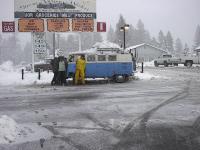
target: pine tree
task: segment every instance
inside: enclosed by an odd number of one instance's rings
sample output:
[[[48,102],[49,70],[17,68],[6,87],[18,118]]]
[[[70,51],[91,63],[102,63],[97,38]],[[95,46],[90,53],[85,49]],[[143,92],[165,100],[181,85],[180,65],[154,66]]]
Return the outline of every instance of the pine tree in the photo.
[[[122,33],[120,30],[120,28],[124,26],[126,23],[126,22],[123,16],[121,14],[118,22],[116,25],[115,36],[116,37],[114,42],[120,45],[123,45],[124,37],[123,31]]]
[[[138,44],[145,43],[146,32],[144,26],[143,22],[140,20],[138,20],[136,34],[136,39]]]
[[[198,48],[196,47],[200,46],[200,25],[198,25],[196,29],[194,40],[194,42],[193,49]]]
[[[174,45],[173,47],[174,44],[172,36],[170,32],[168,31],[167,35],[166,36],[166,47],[168,51],[169,52],[173,54],[174,52]]]
[[[180,38],[177,38],[175,44],[175,51],[177,56],[178,54],[178,56],[182,54],[183,52],[183,46],[181,41]]]
[[[150,44],[156,47],[159,47],[159,43],[157,41],[155,37],[153,37]]]
[[[127,37],[126,35],[126,43],[127,47],[132,46],[137,44],[136,39],[136,31],[133,26],[134,25],[130,25],[129,29],[126,33]]]
[[[166,41],[165,37],[162,30],[160,30],[158,37],[159,47],[165,50],[167,50]]]
[[[184,55],[186,55],[191,54],[190,50],[187,44],[188,43],[185,43],[184,50]]]
[[[149,31],[145,30],[145,40],[144,38],[145,43],[150,44],[151,42],[151,37]]]

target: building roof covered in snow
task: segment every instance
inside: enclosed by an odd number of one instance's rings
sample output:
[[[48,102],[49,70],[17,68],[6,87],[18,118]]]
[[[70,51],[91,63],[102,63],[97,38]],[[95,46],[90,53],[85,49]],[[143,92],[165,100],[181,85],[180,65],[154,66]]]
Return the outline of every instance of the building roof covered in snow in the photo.
[[[102,49],[107,48],[120,49],[120,46],[114,43],[113,43],[106,41],[102,41],[104,42],[98,42],[92,46],[94,47],[92,48]]]
[[[149,44],[143,43],[142,44],[136,45],[126,48],[126,51],[129,52],[131,50],[133,50],[143,46],[147,46],[151,47],[160,51],[162,51],[166,53],[168,53],[163,49],[159,48]]]
[[[200,46],[195,49],[196,51],[200,51]]]

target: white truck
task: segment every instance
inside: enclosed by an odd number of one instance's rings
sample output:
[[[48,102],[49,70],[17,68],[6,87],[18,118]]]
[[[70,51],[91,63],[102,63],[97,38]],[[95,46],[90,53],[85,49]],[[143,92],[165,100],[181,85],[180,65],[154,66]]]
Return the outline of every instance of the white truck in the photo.
[[[158,57],[160,58],[154,60],[154,64],[156,68],[157,67],[160,65],[165,65],[163,66],[168,67],[168,65],[171,65],[178,66],[178,64],[184,64],[184,66],[190,67],[194,64],[200,64],[200,54],[199,56],[197,52],[197,55],[193,56],[184,56],[176,57],[172,57],[172,55],[168,54],[166,54],[161,57]]]
[[[194,64],[200,64],[200,56],[198,55],[194,55],[196,56],[182,56],[181,55],[179,64],[184,64],[184,66],[190,67]]]
[[[163,66],[168,67],[168,65],[171,65],[178,66],[178,65],[180,62],[180,58],[173,57],[173,56],[169,54],[165,54],[163,55],[157,59],[154,60],[154,64],[156,68],[157,67],[160,65],[165,65]]]

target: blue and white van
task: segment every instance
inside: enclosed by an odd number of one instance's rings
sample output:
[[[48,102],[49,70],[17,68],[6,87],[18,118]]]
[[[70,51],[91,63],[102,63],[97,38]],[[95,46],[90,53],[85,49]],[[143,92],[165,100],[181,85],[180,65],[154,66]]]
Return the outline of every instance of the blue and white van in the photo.
[[[76,61],[79,56],[84,55],[85,57],[86,62],[86,66],[85,77],[88,78],[94,78],[92,79],[99,78],[108,78],[114,80],[115,82],[119,82],[123,81],[123,82],[129,79],[129,77],[133,75],[133,65],[132,58],[131,54],[111,53],[106,54],[101,53],[83,52],[74,52],[69,55],[68,61],[68,67],[67,74],[69,78],[74,78],[76,67]]]

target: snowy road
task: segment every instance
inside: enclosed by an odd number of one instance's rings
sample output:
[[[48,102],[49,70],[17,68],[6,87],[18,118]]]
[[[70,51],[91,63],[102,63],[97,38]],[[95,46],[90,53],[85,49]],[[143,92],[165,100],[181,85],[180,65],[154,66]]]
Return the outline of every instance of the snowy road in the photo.
[[[145,68],[145,73],[153,74],[156,78],[151,78],[147,80],[135,80],[122,84],[107,83],[109,84],[98,84],[94,83],[90,85],[82,86],[51,87],[50,85],[20,86],[16,87],[0,86],[0,116],[6,115],[14,119],[18,124],[31,127],[35,126],[45,130],[42,132],[48,132],[49,136],[46,136],[43,149],[46,150],[162,150],[200,150],[200,69],[196,67],[191,69],[179,67],[161,68],[150,68]],[[0,150],[41,150],[39,139],[19,144],[11,141],[11,144],[0,144]]]

